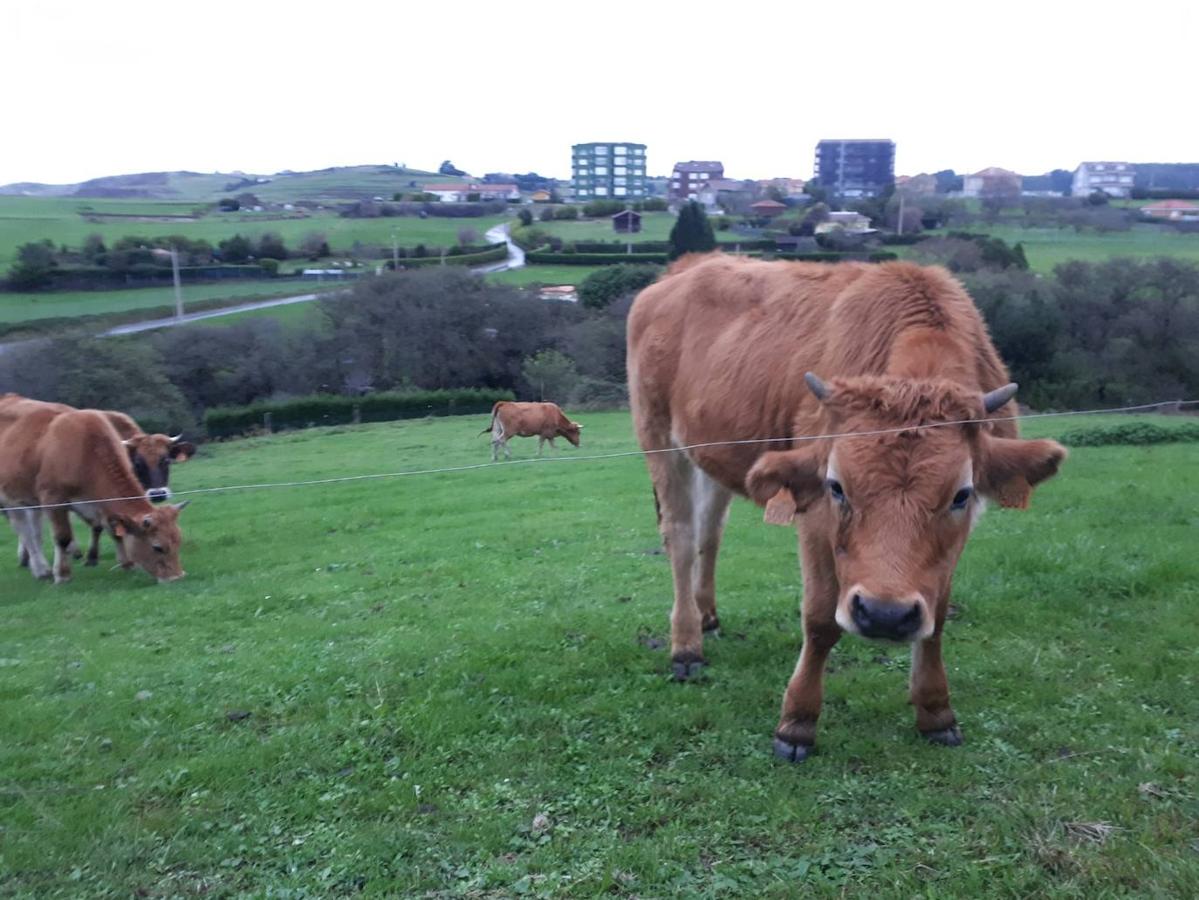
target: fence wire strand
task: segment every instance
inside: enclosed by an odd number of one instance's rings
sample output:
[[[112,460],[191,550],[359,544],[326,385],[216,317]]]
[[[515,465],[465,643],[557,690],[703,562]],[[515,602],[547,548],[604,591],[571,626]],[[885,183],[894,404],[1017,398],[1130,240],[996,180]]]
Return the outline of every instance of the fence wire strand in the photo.
[[[657,454],[684,452],[714,447],[765,444],[788,444],[855,437],[869,437],[960,425],[1074,416],[1144,412],[1165,407],[1179,408],[1199,404],[1199,400],[1172,400],[1146,404],[1113,408],[1036,413],[1021,415],[976,418],[900,426],[881,429],[780,437],[715,441],[660,448],[639,449],[599,454],[543,457],[380,473],[373,473],[304,480],[216,486],[171,492],[172,497],[239,491],[304,487],[415,476],[456,473],[526,464],[596,461]],[[147,499],[145,493],[133,496],[91,499],[57,503],[5,507],[8,512],[43,510],[89,504],[118,502]]]

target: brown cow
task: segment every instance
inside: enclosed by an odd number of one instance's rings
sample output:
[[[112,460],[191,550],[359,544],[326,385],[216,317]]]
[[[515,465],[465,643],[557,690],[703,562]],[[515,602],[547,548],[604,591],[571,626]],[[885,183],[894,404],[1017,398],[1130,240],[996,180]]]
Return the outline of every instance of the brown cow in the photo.
[[[580,432],[583,426],[568,419],[557,405],[551,402],[525,402],[497,401],[493,406],[491,422],[480,434],[491,432],[492,459],[496,462],[499,449],[503,448],[506,458],[511,459],[511,453],[506,442],[513,436],[538,436],[538,457],[542,452],[543,445],[547,440],[554,449],[554,439],[559,436],[564,437],[577,448],[580,443]]]
[[[162,502],[170,497],[169,482],[171,464],[185,462],[195,453],[195,445],[182,440],[182,435],[146,434],[130,416],[120,411],[101,410],[114,427],[127,449],[136,476],[146,490],[147,498],[156,503]],[[34,400],[12,393],[0,395],[0,421],[34,409],[55,410],[60,413],[70,411],[75,408],[64,404]],[[97,564],[102,523],[92,526],[92,535],[85,565],[93,566]],[[23,543],[19,541],[18,560],[23,566],[28,564],[28,552]],[[77,558],[83,554],[73,544],[69,551]]]
[[[57,411],[50,403],[44,409],[31,405],[21,413],[0,416],[0,500],[29,555],[29,567],[36,578],[47,578],[51,572],[41,548],[41,510],[20,507],[61,504],[46,510],[52,522],[55,540],[54,580],[60,582],[70,579],[69,549],[73,541],[68,513],[73,510],[93,524],[103,523],[118,540],[118,556],[125,567],[136,563],[160,581],[180,579],[178,514],[186,504],[155,507],[145,498],[144,490],[135,477],[126,447],[104,413],[92,410]]]
[[[767,520],[797,523],[804,585],[802,653],[786,691],[774,743],[775,753],[794,762],[804,759],[814,744],[826,657],[843,632],[912,643],[911,694],[918,729],[934,743],[961,743],[941,656],[941,640],[954,568],[986,497],[1012,507],[1026,507],[1033,486],[1056,473],[1066,451],[1054,441],[1019,441],[1013,422],[967,423],[915,430],[913,426],[1014,414],[1014,389],[968,294],[946,271],[905,263],[828,265],[747,261],[717,255],[683,260],[637,297],[628,320],[628,362],[631,405],[640,443],[646,451],[733,440],[769,441],[646,455],[673,572],[672,663],[676,679],[691,677],[703,666],[703,631],[718,627],[714,574],[730,496],[740,493],[767,507]],[[890,429],[890,433],[803,442],[791,437]]]

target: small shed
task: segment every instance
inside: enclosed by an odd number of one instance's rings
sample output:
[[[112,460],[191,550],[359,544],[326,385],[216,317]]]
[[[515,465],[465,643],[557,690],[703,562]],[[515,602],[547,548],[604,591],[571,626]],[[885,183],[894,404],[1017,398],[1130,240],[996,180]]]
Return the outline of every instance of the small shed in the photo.
[[[620,233],[639,233],[642,227],[641,218],[641,214],[631,209],[626,209],[612,216],[613,227],[615,232]]]
[[[771,199],[766,199],[751,204],[750,209],[754,215],[771,218],[785,212],[787,208],[785,204]]]

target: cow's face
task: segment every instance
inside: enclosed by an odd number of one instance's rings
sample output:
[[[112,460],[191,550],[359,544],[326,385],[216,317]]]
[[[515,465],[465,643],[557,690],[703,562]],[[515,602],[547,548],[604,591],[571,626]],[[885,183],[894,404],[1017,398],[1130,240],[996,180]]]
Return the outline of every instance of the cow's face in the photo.
[[[968,536],[988,497],[1008,506],[1026,506],[1032,486],[1055,473],[1066,451],[1053,441],[1025,441],[995,437],[986,425],[967,424],[836,439],[817,446],[763,455],[746,479],[752,496],[764,504],[785,488],[802,516],[805,537],[830,549],[837,584],[836,621],[844,630],[867,637],[907,641],[928,637],[944,619],[953,572]],[[916,382],[865,378],[834,381],[824,399],[834,433],[870,431],[941,421],[984,418],[984,397],[965,395],[960,388],[943,382]]]
[[[580,446],[581,433],[582,425],[572,421],[568,425],[561,428],[560,433],[564,437],[576,448]]]
[[[182,537],[177,521],[180,513],[188,501],[179,504],[160,506],[141,516],[115,516],[109,520],[109,527],[114,537],[120,540],[126,556],[134,564],[138,565],[161,583],[177,580],[185,575],[179,556]]]
[[[147,497],[153,502],[162,502],[170,497],[169,485],[171,463],[186,462],[195,452],[195,445],[181,440],[181,435],[172,437],[162,434],[140,434],[123,441],[125,445],[136,476],[141,484],[147,489]]]

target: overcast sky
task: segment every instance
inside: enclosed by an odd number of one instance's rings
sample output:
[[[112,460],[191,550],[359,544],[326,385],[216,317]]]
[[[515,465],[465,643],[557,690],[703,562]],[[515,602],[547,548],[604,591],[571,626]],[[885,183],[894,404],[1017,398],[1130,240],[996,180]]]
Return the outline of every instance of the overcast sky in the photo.
[[[568,178],[572,142],[615,140],[646,142],[650,174],[666,174],[678,159],[720,159],[730,177],[810,176],[815,142],[822,137],[889,137],[897,142],[897,173],[1001,166],[1032,175],[1085,160],[1199,161],[1199,124],[1193,114],[1197,25],[1196,3],[1147,0],[1131,5],[1087,2],[743,2],[721,4],[569,0],[492,2],[225,2],[6,0],[0,4],[0,181],[72,182],[102,175],[163,170],[274,172],[353,164],[398,162],[433,169],[446,157],[471,173],[532,170]]]

